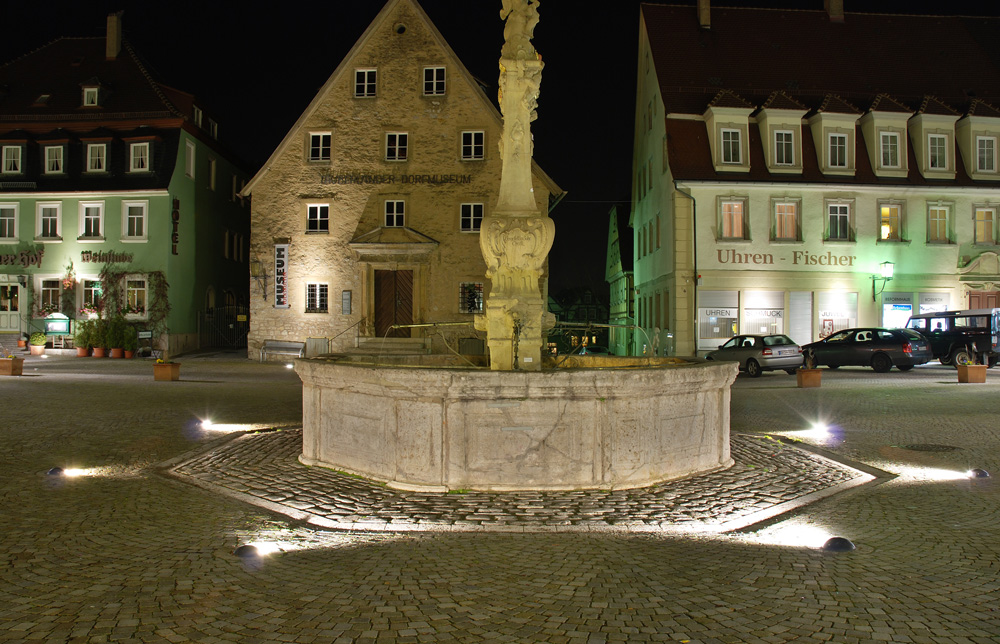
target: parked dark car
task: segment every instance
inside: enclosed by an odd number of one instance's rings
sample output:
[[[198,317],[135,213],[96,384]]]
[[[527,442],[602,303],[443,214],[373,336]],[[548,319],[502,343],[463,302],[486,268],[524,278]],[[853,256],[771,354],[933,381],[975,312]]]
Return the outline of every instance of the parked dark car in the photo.
[[[920,332],[929,342],[933,354],[942,364],[963,365],[975,362],[993,367],[1000,359],[1000,308],[936,312],[912,315],[907,324],[907,328]]]
[[[712,360],[736,361],[740,363],[740,369],[745,371],[750,377],[758,377],[765,371],[781,369],[792,375],[802,364],[802,357],[799,346],[786,335],[776,334],[774,335],[741,335],[735,336],[722,345],[718,349],[707,354],[705,359]]]
[[[928,341],[920,334],[909,329],[853,328],[837,332],[820,341],[803,345],[802,350],[807,362],[811,359],[814,366],[824,365],[833,368],[844,366],[869,366],[875,371],[881,373],[887,372],[894,366],[903,371],[908,371],[914,366],[926,363],[933,358]]]

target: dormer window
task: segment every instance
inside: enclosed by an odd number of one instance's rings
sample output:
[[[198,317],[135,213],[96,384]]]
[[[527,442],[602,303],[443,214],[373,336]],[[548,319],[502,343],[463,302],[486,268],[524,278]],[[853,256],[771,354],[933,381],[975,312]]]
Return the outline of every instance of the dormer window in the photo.
[[[981,136],[976,138],[977,154],[977,159],[976,168],[978,172],[987,172],[989,173],[996,172],[996,155],[997,141],[996,137],[991,137]]]
[[[102,172],[106,171],[106,144],[101,143],[97,144],[87,144],[87,172]]]
[[[198,106],[193,106],[193,121],[196,126],[201,127],[203,120],[203,111]]]
[[[828,154],[829,166],[832,168],[848,168],[848,158],[847,154],[848,148],[848,138],[846,134],[834,133],[830,133],[828,140]]]
[[[83,87],[83,107],[95,107],[99,105],[99,87]]]
[[[11,146],[5,145],[2,149],[2,174],[20,174],[22,171],[22,146]]]
[[[794,159],[793,132],[789,131],[776,131],[774,137],[775,165],[794,165]]]
[[[721,134],[722,162],[728,164],[742,164],[742,153],[741,134],[740,130],[723,128]]]
[[[59,174],[64,172],[64,147],[60,145],[45,146],[45,174]]]
[[[146,172],[150,170],[150,142],[130,143],[130,161],[129,168],[130,172]]]
[[[899,134],[894,132],[880,132],[880,148],[881,166],[887,168],[900,168],[899,155]]]
[[[48,94],[40,94],[36,99],[34,105],[38,106],[42,106],[46,105],[51,96]]]
[[[947,146],[947,137],[939,134],[930,134],[928,137],[928,149],[929,169],[944,170],[948,169]]]

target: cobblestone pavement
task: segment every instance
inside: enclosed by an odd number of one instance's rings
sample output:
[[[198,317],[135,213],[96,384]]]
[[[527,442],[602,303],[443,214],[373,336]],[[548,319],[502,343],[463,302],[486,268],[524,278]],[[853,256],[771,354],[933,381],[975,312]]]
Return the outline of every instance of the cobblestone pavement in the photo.
[[[710,475],[716,484],[687,481],[656,491],[538,496],[536,519],[509,504],[481,519],[513,530],[548,525],[560,531],[488,532],[459,511],[402,515],[402,524],[432,523],[428,531],[324,530],[310,520],[389,519],[415,497],[384,489],[375,497],[359,482],[316,468],[298,470],[304,488],[317,475],[335,486],[324,509],[313,498],[294,519],[161,473],[160,464],[169,461],[190,469],[184,478],[206,484],[211,458],[239,460],[243,482],[291,470],[302,393],[296,374],[275,363],[263,365],[225,355],[183,357],[181,382],[153,383],[149,361],[29,357],[24,377],[0,379],[0,517],[0,642],[695,642],[872,642],[983,643],[1000,641],[1000,493],[994,478],[956,478],[971,466],[1000,473],[1000,430],[994,412],[1000,397],[1000,372],[990,373],[986,385],[957,385],[953,370],[935,366],[880,375],[861,369],[824,370],[822,388],[801,390],[783,373],[738,379],[733,392],[734,470]],[[745,525],[756,513],[731,517],[745,529],[721,534],[671,532],[663,527],[699,521],[724,529],[719,513],[758,501],[800,462],[818,474],[791,479],[792,498],[808,483],[816,493],[859,480],[856,471],[797,449],[781,449],[764,435],[794,437],[862,470],[892,475],[798,507],[761,524]],[[235,438],[201,428],[203,417],[230,425],[283,430]],[[275,544],[281,551],[258,559],[238,559],[233,549],[249,542]],[[812,547],[831,535],[848,537],[858,549],[840,554]],[[70,478],[45,475],[51,466],[90,468],[90,475]],[[454,508],[475,506],[479,495],[447,495]],[[824,434],[805,431],[818,419],[830,426]],[[661,509],[647,499],[676,493]],[[620,530],[634,520],[656,531]],[[571,522],[586,513],[587,532]],[[570,526],[552,522],[564,510]],[[680,510],[702,505],[706,516]],[[740,480],[747,500],[734,498]],[[268,448],[247,451],[257,441]]]

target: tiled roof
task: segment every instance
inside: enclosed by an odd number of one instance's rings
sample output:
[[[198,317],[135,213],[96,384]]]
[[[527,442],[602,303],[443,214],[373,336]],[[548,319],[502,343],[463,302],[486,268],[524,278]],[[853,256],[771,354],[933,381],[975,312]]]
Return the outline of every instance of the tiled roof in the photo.
[[[918,114],[942,115],[949,116],[958,116],[959,114],[956,110],[945,104],[933,96],[929,95],[925,97],[923,102],[917,111]]]
[[[762,108],[797,110],[806,110],[807,108],[802,104],[786,94],[784,91],[779,90],[772,93],[763,104]]]
[[[988,103],[979,99],[975,99],[970,104],[967,114],[971,116],[972,115],[985,117],[1000,118],[1000,110]]]
[[[710,106],[715,107],[746,108],[751,109],[755,106],[733,92],[725,89],[718,92],[709,104]]]
[[[835,94],[827,94],[816,111],[820,113],[838,113],[859,115],[863,112],[856,107]]]
[[[826,11],[711,7],[711,29],[700,29],[695,6],[641,5],[666,113],[700,115],[723,87],[753,104],[760,105],[778,89],[810,109],[817,110],[831,93],[852,105],[871,106],[879,94],[887,94],[913,112],[931,91],[943,103],[965,113],[974,97],[1000,106],[1000,58],[994,40],[1000,29],[1000,18],[924,16],[846,13],[843,23],[832,22]]]
[[[870,105],[869,110],[873,112],[890,112],[912,114],[913,110],[887,94],[878,94]]]

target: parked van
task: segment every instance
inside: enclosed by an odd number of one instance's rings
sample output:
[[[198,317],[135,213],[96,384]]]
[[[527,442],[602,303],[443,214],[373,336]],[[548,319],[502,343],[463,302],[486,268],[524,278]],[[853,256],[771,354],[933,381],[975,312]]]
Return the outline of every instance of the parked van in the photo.
[[[935,312],[913,315],[909,318],[906,327],[918,331],[928,339],[934,356],[943,364],[953,365],[979,363],[993,367],[1000,359],[1000,308]]]

